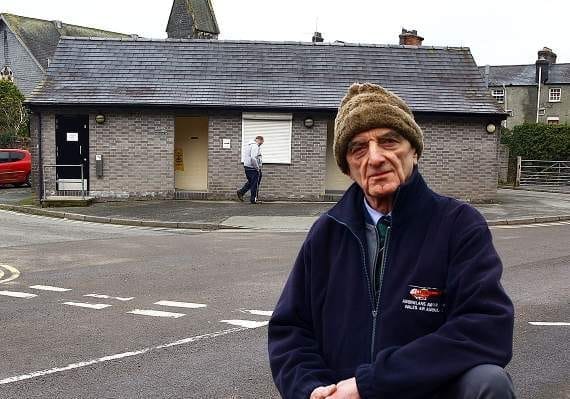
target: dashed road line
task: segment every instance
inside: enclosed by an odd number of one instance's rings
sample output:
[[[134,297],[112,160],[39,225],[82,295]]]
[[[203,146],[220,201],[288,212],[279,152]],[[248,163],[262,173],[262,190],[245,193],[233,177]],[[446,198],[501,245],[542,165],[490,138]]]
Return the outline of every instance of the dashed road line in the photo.
[[[71,291],[72,289],[56,287],[52,286],[42,285],[34,285],[29,287],[30,288],[38,290],[49,291],[58,292],[62,292]]]
[[[154,303],[157,305],[167,306],[170,307],[191,308],[191,309],[202,308],[206,307],[208,305],[203,304],[193,303],[182,302],[174,301],[162,300]]]
[[[251,329],[246,327],[237,327],[210,333],[191,337],[165,344],[153,347],[149,347],[130,352],[126,352],[99,358],[77,363],[70,364],[66,366],[32,372],[27,374],[5,378],[0,380],[0,385],[8,384],[66,371],[90,366],[96,364],[112,361],[145,354],[149,352],[192,343],[199,341],[214,338]]]
[[[220,322],[245,328],[256,328],[268,325],[269,321],[263,321],[239,320],[220,320]]]
[[[38,295],[34,294],[21,292],[9,291],[0,291],[0,295],[5,296],[19,298],[28,299],[36,297]]]
[[[121,301],[129,301],[134,299],[136,297],[115,297],[107,295],[101,294],[87,294],[82,296],[87,297],[92,297],[102,299],[111,299]]]
[[[127,313],[132,314],[139,315],[156,317],[177,318],[181,317],[186,315],[183,313],[179,313],[160,311],[153,310],[135,309],[135,310],[127,312]]]
[[[273,313],[273,311],[254,310],[240,310],[244,313],[246,313],[254,315],[266,316],[271,317]]]
[[[64,302],[62,303],[66,305],[92,309],[99,310],[109,307],[113,306],[112,305],[108,304],[93,304],[89,303],[71,302]]]
[[[529,324],[539,326],[570,326],[570,322],[529,322]]]

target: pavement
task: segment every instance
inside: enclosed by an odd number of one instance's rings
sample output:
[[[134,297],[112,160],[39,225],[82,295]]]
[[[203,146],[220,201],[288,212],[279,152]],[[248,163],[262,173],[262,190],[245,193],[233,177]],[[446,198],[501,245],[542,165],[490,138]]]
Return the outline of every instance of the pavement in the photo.
[[[140,226],[172,228],[189,228],[206,230],[221,229],[237,229],[287,231],[307,231],[316,219],[335,204],[331,202],[267,202],[253,206],[247,202],[223,201],[159,200],[106,202],[96,203],[88,207],[43,208],[31,205],[17,205],[22,200],[31,196],[28,188],[0,188],[0,209],[53,217],[94,222]],[[483,215],[490,225],[525,224],[570,220],[570,192],[549,192],[499,188],[494,203],[473,204]]]

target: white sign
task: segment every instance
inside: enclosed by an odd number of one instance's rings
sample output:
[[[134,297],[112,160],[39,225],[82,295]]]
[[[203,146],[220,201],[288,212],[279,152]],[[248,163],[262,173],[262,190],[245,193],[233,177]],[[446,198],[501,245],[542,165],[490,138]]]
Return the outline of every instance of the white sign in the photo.
[[[78,142],[78,133],[76,132],[67,132],[67,141],[70,142]]]
[[[230,139],[222,139],[222,145],[224,149],[228,149],[232,148],[230,146],[230,141],[231,143]]]

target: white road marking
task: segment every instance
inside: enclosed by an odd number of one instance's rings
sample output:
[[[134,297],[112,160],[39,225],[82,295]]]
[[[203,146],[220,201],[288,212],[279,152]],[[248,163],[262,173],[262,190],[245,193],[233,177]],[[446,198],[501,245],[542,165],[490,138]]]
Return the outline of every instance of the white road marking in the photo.
[[[206,304],[191,303],[172,301],[162,300],[155,303],[157,305],[167,306],[171,307],[192,308],[203,308],[207,306]]]
[[[559,221],[559,222],[537,223],[530,224],[510,225],[502,225],[492,226],[489,228],[494,229],[514,229],[527,228],[548,227],[559,226],[570,225],[570,221]]]
[[[35,286],[30,286],[30,288],[38,290],[50,291],[59,292],[71,291],[71,289],[61,288],[52,286],[38,285],[33,285]]]
[[[61,372],[85,367],[100,363],[117,360],[144,354],[149,352],[168,348],[191,343],[207,339],[213,338],[243,331],[249,329],[237,327],[201,335],[187,338],[154,347],[149,347],[134,351],[121,353],[90,360],[84,362],[74,363],[63,367],[41,370],[22,375],[6,378],[0,380],[0,385],[12,383]]]
[[[529,322],[529,324],[533,325],[542,326],[570,326],[570,322]]]
[[[256,315],[266,316],[271,317],[273,313],[273,311],[254,310],[242,310],[242,312],[251,314]]]
[[[240,327],[249,328],[256,328],[268,325],[269,321],[262,321],[238,320],[221,320],[220,322],[226,323],[231,325],[235,325]]]
[[[87,297],[92,297],[102,299],[112,299],[122,301],[129,301],[135,298],[133,297],[115,297],[102,294],[87,294],[82,296]]]
[[[135,310],[127,312],[127,313],[131,314],[148,316],[161,317],[178,318],[186,315],[182,313],[179,313],[169,312],[150,310],[136,309]]]
[[[22,298],[27,299],[32,298],[38,296],[35,294],[25,293],[21,292],[9,291],[0,291],[0,295],[18,298]]]
[[[72,306],[82,307],[87,308],[99,310],[109,307],[113,306],[112,305],[106,304],[92,304],[88,303],[72,302],[64,302],[64,304]]]
[[[4,277],[4,273],[1,269],[3,268],[9,271],[10,272],[10,276],[2,280],[0,280],[0,283],[5,283],[16,279],[20,276],[20,272],[15,268],[9,265],[4,264],[0,264],[0,271],[1,273],[0,278]]]

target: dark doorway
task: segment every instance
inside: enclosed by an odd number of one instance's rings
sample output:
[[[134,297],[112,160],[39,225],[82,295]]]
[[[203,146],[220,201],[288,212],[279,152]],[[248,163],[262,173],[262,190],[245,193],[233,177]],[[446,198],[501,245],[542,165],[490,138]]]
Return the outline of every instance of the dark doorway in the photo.
[[[89,184],[89,128],[88,130],[89,119],[88,115],[56,115],[56,165],[83,165],[83,189],[87,191]],[[76,190],[82,190],[81,173],[81,167],[57,167],[56,170],[58,184],[57,189],[61,191]]]

